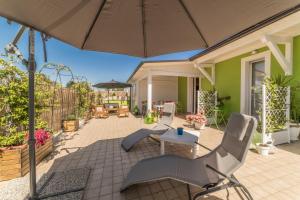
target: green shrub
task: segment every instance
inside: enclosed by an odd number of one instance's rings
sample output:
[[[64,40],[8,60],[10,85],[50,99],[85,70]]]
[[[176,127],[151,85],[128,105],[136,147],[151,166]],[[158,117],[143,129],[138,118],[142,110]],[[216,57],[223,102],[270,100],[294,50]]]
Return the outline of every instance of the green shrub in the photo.
[[[77,120],[76,115],[74,114],[70,114],[72,115],[68,115],[64,120],[66,121],[70,121]]]
[[[138,115],[140,113],[139,109],[137,105],[135,105],[133,111],[134,115]]]
[[[25,133],[23,132],[19,132],[8,136],[0,136],[0,147],[5,147],[16,146],[24,144],[25,138]]]
[[[147,124],[153,124],[154,122],[154,117],[153,113],[149,113],[145,116],[144,121],[144,123]]]
[[[83,117],[85,112],[89,110],[91,102],[89,98],[89,94],[93,91],[92,90],[89,83],[86,81],[82,81],[78,82],[70,81],[71,82],[67,83],[67,87],[74,89],[75,93],[76,92],[78,99],[78,101],[76,107],[76,116],[79,117]]]
[[[17,67],[3,59],[0,59],[0,135],[4,136],[8,136],[13,135],[20,131],[24,131],[28,129],[28,120],[29,122],[28,113],[28,75]],[[50,79],[43,74],[36,74],[35,101],[35,116],[36,122],[38,125],[40,118],[40,114],[48,107],[45,105],[49,105],[52,93],[50,92],[51,84]]]

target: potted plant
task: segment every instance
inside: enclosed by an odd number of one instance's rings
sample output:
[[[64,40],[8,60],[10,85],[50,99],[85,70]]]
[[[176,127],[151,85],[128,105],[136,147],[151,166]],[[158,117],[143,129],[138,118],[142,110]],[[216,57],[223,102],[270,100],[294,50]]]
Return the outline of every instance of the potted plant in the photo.
[[[0,158],[1,156],[0,163],[0,181],[13,179],[19,177],[21,177],[28,173],[29,169],[29,151],[27,142],[28,138],[28,133],[22,132],[18,132],[12,134],[8,136],[0,136]],[[35,151],[36,155],[36,164],[42,161],[44,157],[45,157],[53,151],[53,142],[51,133],[43,129],[38,129],[35,131],[36,147]]]
[[[191,126],[198,130],[203,129],[204,129],[206,124],[207,124],[207,119],[204,114],[205,113],[201,112],[200,113],[193,115],[186,115],[186,120],[190,125]]]
[[[268,141],[274,145],[276,145],[290,142],[290,137],[288,133],[288,120],[286,116],[287,114],[287,106],[286,97],[288,94],[288,87],[290,86],[291,78],[288,76],[278,75],[278,76],[267,78],[264,81],[265,90],[266,94],[266,99],[264,103],[266,108],[265,112],[265,116],[264,120],[262,117],[263,109],[262,111],[263,106],[260,106],[257,112],[257,117],[259,117],[258,130],[260,132],[266,132],[262,136],[263,140],[262,140],[265,145]],[[263,131],[263,121],[266,125]],[[258,92],[262,92],[262,90],[258,90]]]
[[[154,114],[151,112],[147,112],[149,113],[145,116],[144,121],[145,124],[153,124],[154,122]]]
[[[190,115],[186,115],[186,117],[185,117],[187,122],[190,126],[194,126],[194,121],[195,115],[191,114]]]
[[[207,124],[207,120],[204,114],[202,113],[197,113],[199,114],[195,115],[194,120],[195,129],[200,130],[204,129],[206,124]]]
[[[133,109],[133,114],[135,115],[139,115],[140,111],[137,105],[135,105]]]
[[[78,130],[79,126],[79,118],[78,120],[74,114],[70,114],[72,115],[68,115],[63,121],[63,130],[66,132],[73,132]]]
[[[267,144],[264,144],[260,143],[256,145],[257,150],[259,154],[265,156],[269,155],[270,149],[271,151],[271,145]]]

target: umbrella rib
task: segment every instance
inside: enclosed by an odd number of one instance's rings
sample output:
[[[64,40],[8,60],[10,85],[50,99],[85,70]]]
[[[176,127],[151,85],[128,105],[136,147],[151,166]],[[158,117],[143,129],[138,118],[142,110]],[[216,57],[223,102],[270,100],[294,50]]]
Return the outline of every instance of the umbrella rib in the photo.
[[[83,49],[90,34],[97,20],[100,15],[100,14],[102,11],[106,2],[107,2],[107,0],[103,0],[103,1],[98,10],[96,15],[95,16],[91,25],[89,28],[89,29],[84,39],[83,43],[81,47],[81,49]]]
[[[141,0],[142,16],[142,23],[143,35],[143,39],[144,53],[144,57],[147,57],[147,41],[146,37],[145,22],[145,11],[144,4],[144,0]]]
[[[179,0],[180,3],[187,15],[196,29],[198,33],[203,41],[205,43],[206,47],[210,47],[209,46],[203,35],[200,30],[200,29],[196,23],[194,19],[188,10],[186,6],[182,0]]]

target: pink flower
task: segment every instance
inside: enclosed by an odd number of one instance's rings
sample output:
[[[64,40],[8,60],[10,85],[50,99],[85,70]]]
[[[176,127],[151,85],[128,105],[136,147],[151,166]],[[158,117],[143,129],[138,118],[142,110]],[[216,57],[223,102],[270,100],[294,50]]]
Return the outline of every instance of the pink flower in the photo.
[[[45,144],[48,138],[49,140],[50,136],[50,133],[43,129],[39,129],[35,131],[35,135],[36,143],[37,146],[41,146]],[[27,141],[28,139],[28,132],[26,135]]]
[[[50,134],[46,131],[42,129],[39,129],[35,131],[35,137],[37,146],[38,145],[44,145],[46,141],[50,136]]]
[[[197,122],[201,124],[206,124],[207,122],[207,120],[204,114],[204,112],[200,112],[195,115],[188,115],[186,116],[186,120],[192,122]]]

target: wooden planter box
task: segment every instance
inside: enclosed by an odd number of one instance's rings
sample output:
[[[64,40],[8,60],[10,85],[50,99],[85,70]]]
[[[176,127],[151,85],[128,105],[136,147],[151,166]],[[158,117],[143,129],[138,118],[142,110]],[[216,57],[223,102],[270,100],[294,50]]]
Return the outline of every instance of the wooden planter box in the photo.
[[[29,171],[29,156],[28,152],[29,150],[28,145],[22,145],[24,146],[14,147],[11,149],[0,149],[0,181],[8,180],[12,179],[26,175]],[[36,146],[36,164],[40,163],[43,159],[53,151],[53,143],[52,138],[49,138],[43,146]]]
[[[63,121],[63,130],[66,132],[73,132],[78,130],[79,126],[79,121],[78,119],[76,120]]]

